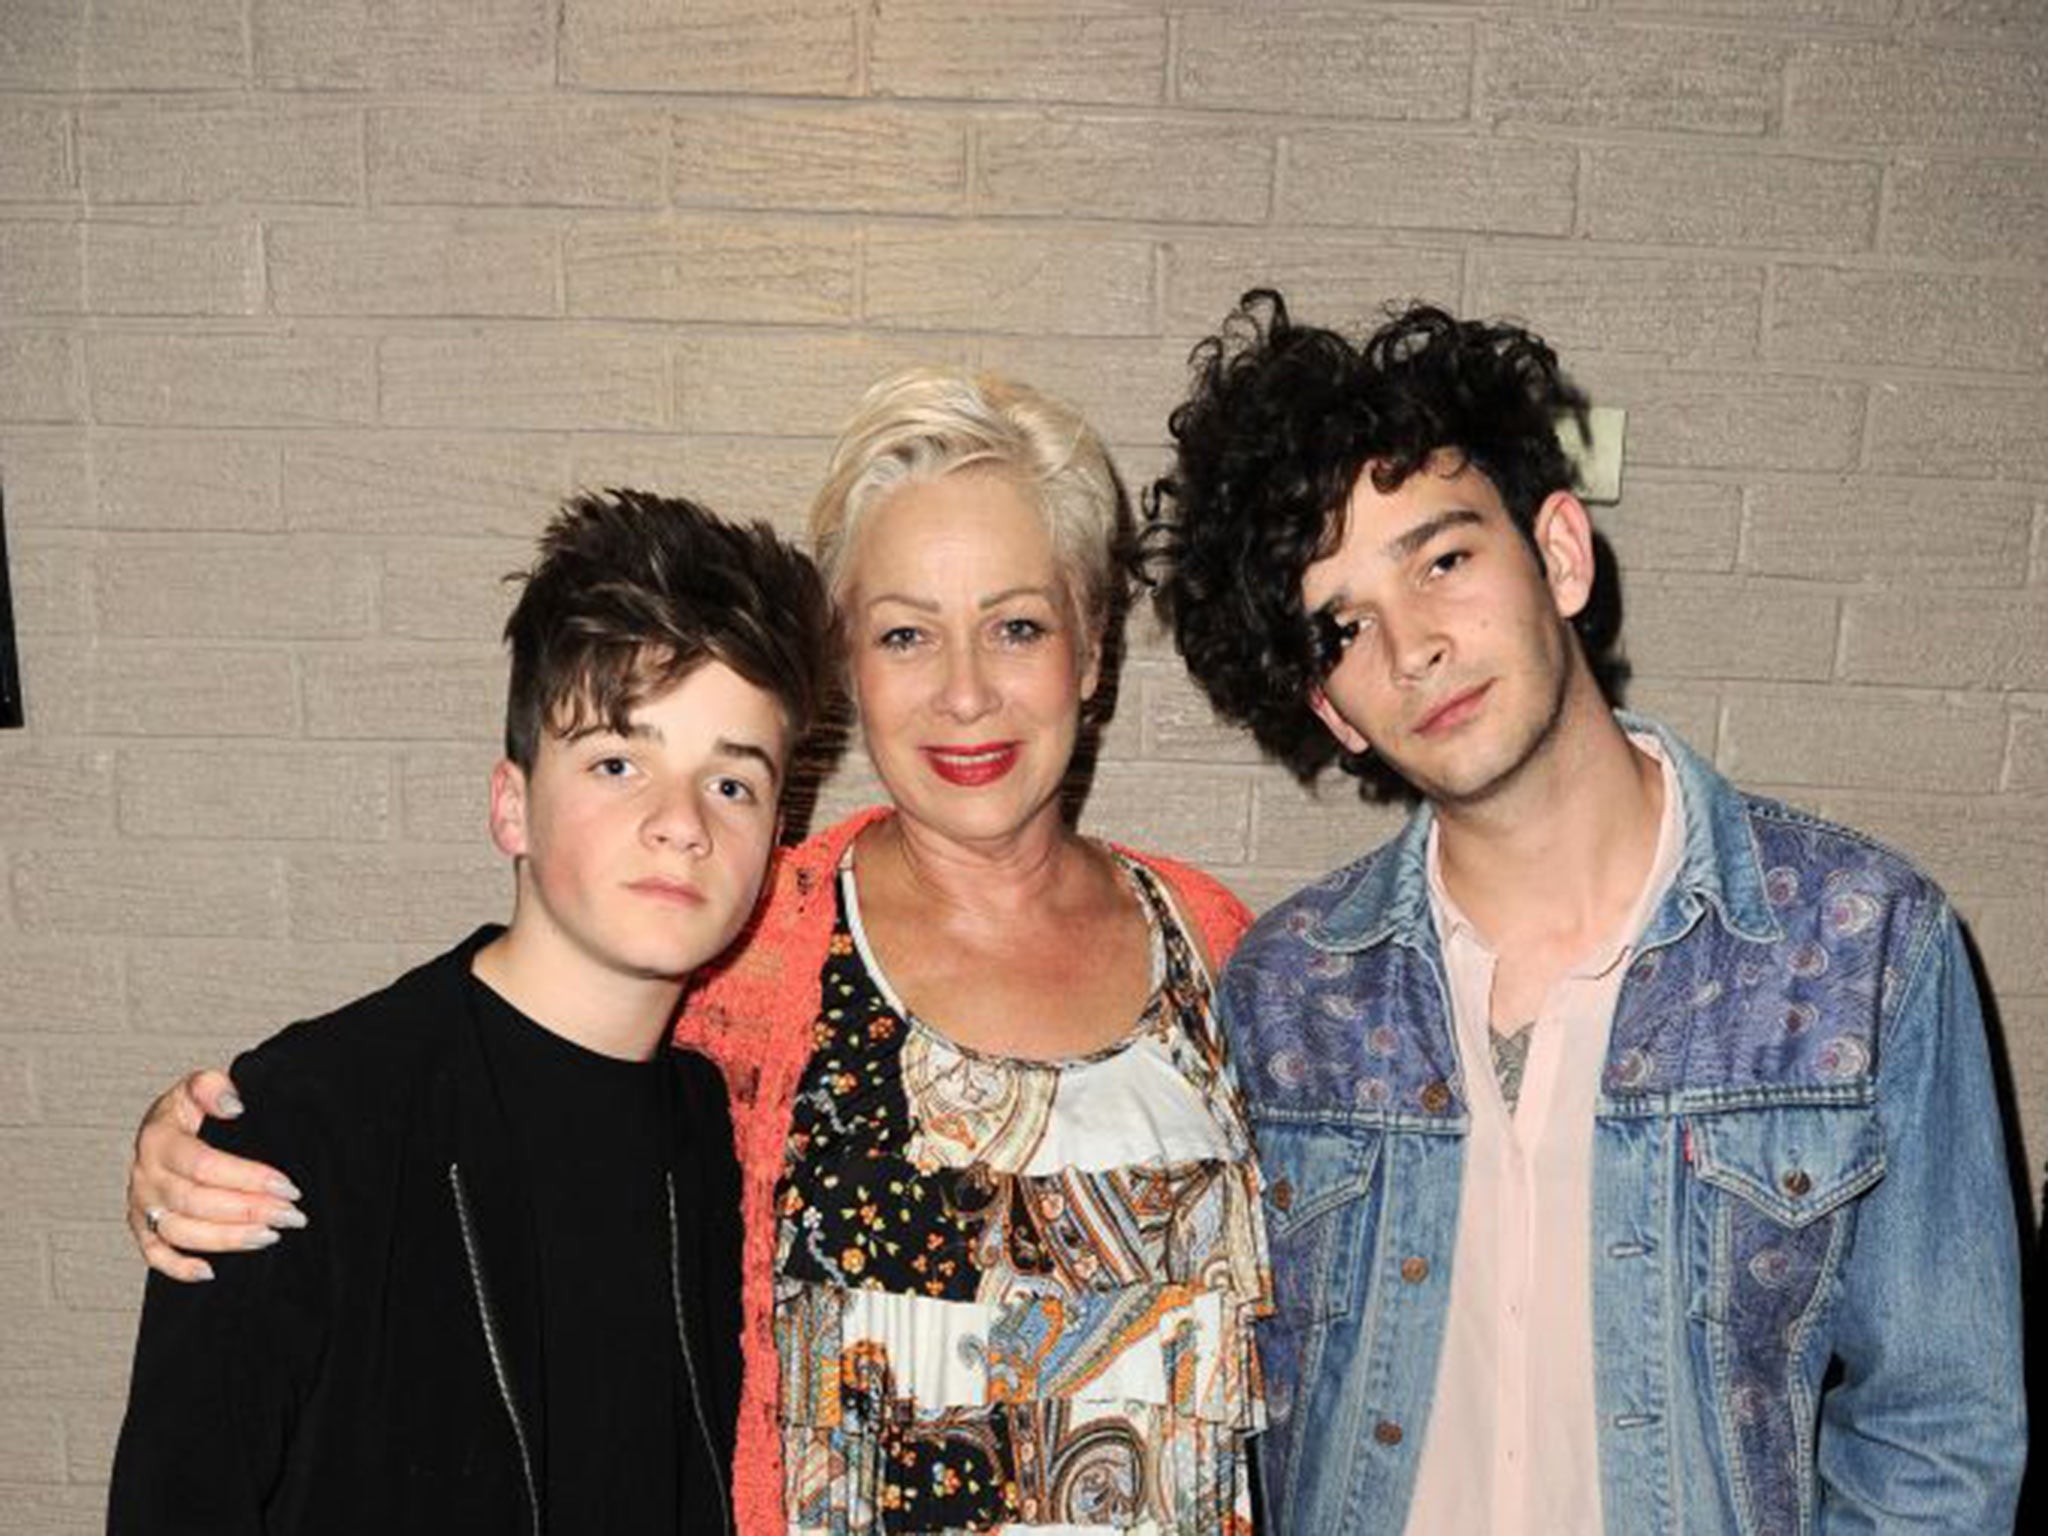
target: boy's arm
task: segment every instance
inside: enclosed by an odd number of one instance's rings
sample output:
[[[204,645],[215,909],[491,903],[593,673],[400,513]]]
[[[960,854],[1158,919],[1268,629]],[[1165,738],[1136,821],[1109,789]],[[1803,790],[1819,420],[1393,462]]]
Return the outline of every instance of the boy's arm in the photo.
[[[2016,1231],[2000,1120],[1977,993],[1958,929],[1944,904],[1938,913],[1879,1056],[1879,1108],[1886,1144],[1887,1172],[1863,1202],[1843,1284],[1836,1340],[1841,1379],[1822,1399],[1817,1450],[1823,1493],[1820,1527],[1825,1536],[1909,1530],[1972,1536],[2010,1529],[2026,1448]]]
[[[127,1409],[116,1452],[108,1510],[108,1536],[241,1535],[273,1529],[266,1509],[276,1490],[325,1344],[325,1234],[310,1230],[275,1248],[219,1256],[212,1282],[187,1286],[153,1272],[148,1278]],[[242,1121],[209,1123],[208,1142],[238,1154],[288,1160],[296,1166],[318,1168],[318,1159],[289,1129],[312,1118],[292,1113],[291,1096],[243,1058],[236,1075],[265,1095]]]

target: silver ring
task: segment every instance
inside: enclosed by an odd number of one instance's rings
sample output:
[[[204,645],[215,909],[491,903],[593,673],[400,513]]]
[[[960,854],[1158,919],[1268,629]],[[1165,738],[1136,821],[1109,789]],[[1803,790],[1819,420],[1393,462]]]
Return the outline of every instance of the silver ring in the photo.
[[[144,1215],[145,1226],[152,1237],[161,1237],[161,1223],[169,1213],[163,1206],[151,1206],[146,1209]]]

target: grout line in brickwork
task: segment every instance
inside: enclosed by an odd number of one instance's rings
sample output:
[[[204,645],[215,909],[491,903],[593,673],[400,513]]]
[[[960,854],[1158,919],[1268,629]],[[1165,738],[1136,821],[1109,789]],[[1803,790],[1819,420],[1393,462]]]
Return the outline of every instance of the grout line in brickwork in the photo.
[[[1885,157],[1881,164],[1869,242],[1870,255],[1879,256],[1885,252],[1888,233],[1893,219],[1893,202],[1896,196],[1897,156],[1893,154]]]
[[[1880,394],[1888,390],[1896,392],[1897,384],[1881,378],[1866,388],[1855,436],[1855,449],[1850,467],[1851,471],[1867,473],[1872,472],[1871,455],[1871,436]]]
[[[80,217],[89,215],[93,207],[90,193],[83,180],[81,139],[82,126],[77,105],[67,104],[63,117],[62,156],[64,182],[76,198]]]
[[[277,313],[273,289],[271,266],[271,226],[268,216],[259,213],[254,220],[255,242],[255,277],[257,288],[257,314],[265,316],[273,316]]]
[[[1834,644],[1827,681],[1848,682],[1845,672],[1848,650],[1849,608],[1847,603],[1837,597],[1830,600],[1834,607]]]
[[[854,27],[854,77],[851,88],[857,98],[872,98],[872,61],[874,41],[875,13],[879,7],[875,0],[864,0],[854,6],[852,19]]]
[[[960,219],[970,221],[983,217],[981,202],[982,123],[978,116],[970,115],[962,121],[963,142],[962,159],[962,172],[964,179]]]
[[[1580,143],[1576,148],[1574,163],[1572,223],[1571,234],[1575,240],[1590,239],[1590,186],[1592,175],[1592,146]]]
[[[1769,258],[1762,263],[1763,275],[1757,313],[1756,355],[1767,366],[1775,360],[1772,355],[1771,342],[1776,332],[1779,275],[1784,264],[1779,258]]]
[[[1164,106],[1170,108],[1180,105],[1179,88],[1179,65],[1182,43],[1182,15],[1170,10],[1166,18],[1166,32],[1162,63],[1163,74],[1159,99]]]
[[[854,230],[852,250],[853,259],[851,305],[851,323],[857,327],[864,327],[869,323],[867,290],[870,258],[867,225],[863,223]]]
[[[1739,576],[1748,574],[1754,535],[1754,486],[1746,482],[1739,484],[1736,530],[1736,544],[1732,574]]]

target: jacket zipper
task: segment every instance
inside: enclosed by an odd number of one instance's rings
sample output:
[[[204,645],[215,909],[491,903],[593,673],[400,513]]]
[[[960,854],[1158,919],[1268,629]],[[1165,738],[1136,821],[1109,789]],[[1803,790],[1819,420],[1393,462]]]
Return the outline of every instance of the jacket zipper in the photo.
[[[676,1332],[691,1398],[693,1416],[703,1442],[720,1505],[721,1528],[728,1536],[732,1534],[731,1508],[717,1446],[707,1422],[695,1364],[687,1333],[679,1263],[679,1234],[672,1172],[664,1175],[669,1233],[669,1266]]]
[[[542,1536],[541,1510],[526,1431],[516,1406],[495,1317],[488,1295],[479,1251],[458,1164],[450,1163],[448,1173],[484,1339],[496,1383],[512,1427],[529,1504],[533,1536]],[[673,1201],[671,1195],[671,1227],[673,1232]]]

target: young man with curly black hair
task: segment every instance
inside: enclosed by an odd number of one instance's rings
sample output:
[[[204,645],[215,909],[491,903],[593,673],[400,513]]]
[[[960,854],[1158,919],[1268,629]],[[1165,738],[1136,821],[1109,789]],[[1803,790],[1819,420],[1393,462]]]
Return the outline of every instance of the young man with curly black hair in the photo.
[[[234,1064],[246,1109],[206,1125],[214,1146],[290,1172],[318,1219],[291,1241],[220,1256],[206,1285],[151,1275],[110,1493],[111,1533],[730,1532],[730,1470],[740,1378],[740,1185],[725,1086],[714,1064],[667,1044],[681,989],[694,970],[727,947],[753,910],[773,846],[788,759],[827,686],[828,608],[816,570],[765,527],[727,524],[691,503],[625,491],[577,498],[550,524],[505,632],[512,653],[503,756],[490,779],[489,830],[514,875],[510,925],[487,926],[379,992],[274,1036]]]
[[[1266,1511],[1278,1536],[1353,1533],[1995,1532],[2009,1529],[2025,1450],[2015,1228],[1979,1004],[1956,923],[1939,888],[1872,840],[1736,789],[1660,724],[1611,709],[1597,675],[1610,634],[1584,627],[1596,593],[1595,535],[1555,429],[1588,405],[1540,337],[1419,306],[1393,317],[1363,344],[1292,321],[1279,295],[1257,291],[1197,353],[1194,391],[1171,419],[1179,458],[1150,498],[1162,611],[1212,704],[1306,780],[1337,763],[1375,796],[1404,792],[1422,802],[1401,835],[1277,906],[1228,966],[1222,1004],[1258,1132],[1279,1298],[1261,1345],[1275,1424],[1260,1449]]]

